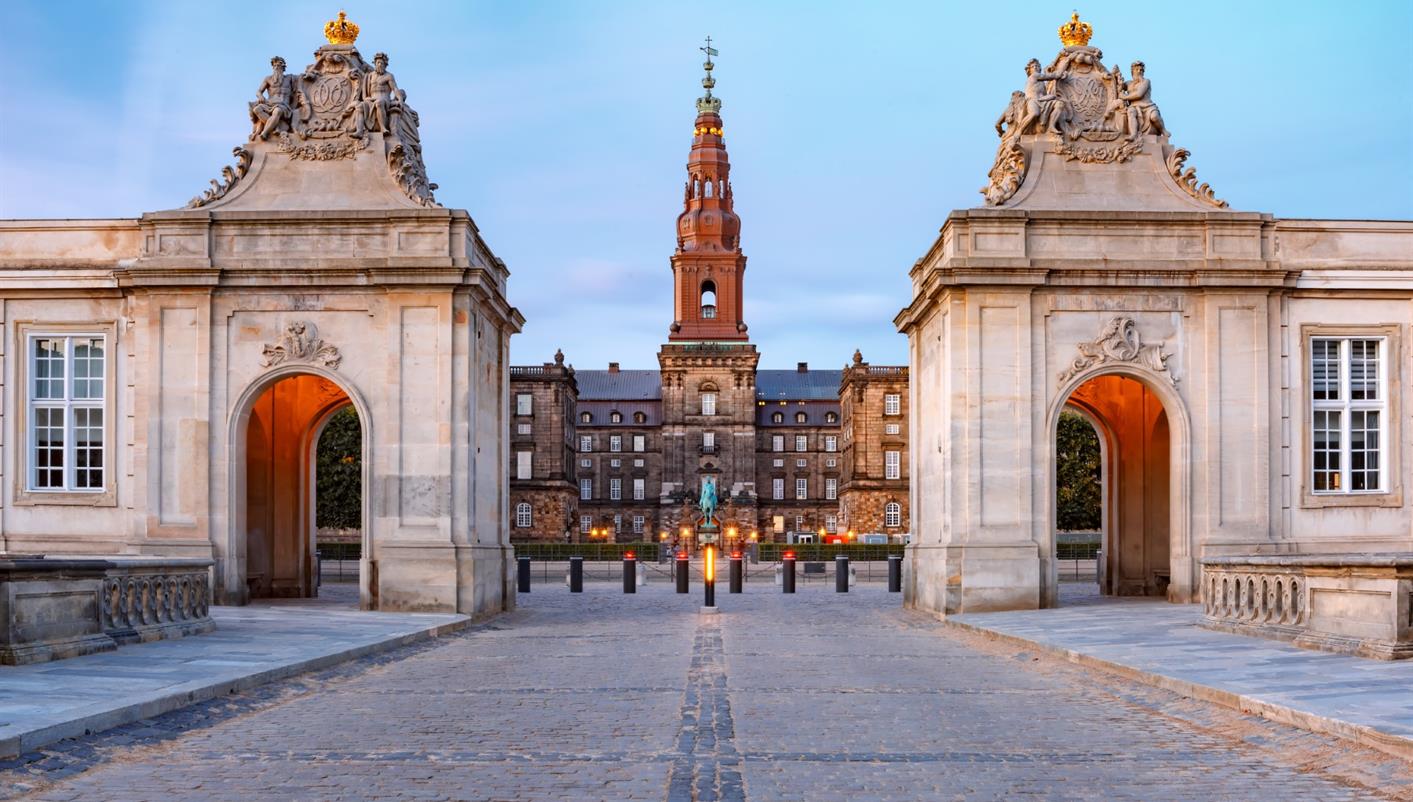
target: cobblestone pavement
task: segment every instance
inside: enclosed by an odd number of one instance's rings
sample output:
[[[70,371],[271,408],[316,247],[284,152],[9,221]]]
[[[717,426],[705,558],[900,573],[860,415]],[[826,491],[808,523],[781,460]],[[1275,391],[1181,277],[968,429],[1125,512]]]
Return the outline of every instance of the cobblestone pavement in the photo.
[[[929,800],[1030,798],[1132,800],[1286,799],[1291,800],[1413,799],[1413,767],[1392,758],[991,643],[898,608],[900,598],[871,585],[842,596],[816,587],[790,597],[759,581],[743,597],[719,593],[720,615],[699,615],[700,587],[681,597],[659,582],[629,597],[604,584],[572,597],[562,586],[537,586],[516,612],[462,633],[77,740],[0,765],[0,797],[51,800],[395,800]]]

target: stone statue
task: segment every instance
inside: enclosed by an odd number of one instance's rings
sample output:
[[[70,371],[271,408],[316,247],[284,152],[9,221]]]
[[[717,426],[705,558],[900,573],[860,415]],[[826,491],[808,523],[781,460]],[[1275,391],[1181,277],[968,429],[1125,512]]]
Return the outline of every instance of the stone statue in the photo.
[[[299,102],[299,94],[294,77],[285,74],[286,62],[282,57],[277,56],[271,59],[272,73],[263,80],[257,91],[257,99],[248,105],[253,128],[249,139],[267,139],[273,133],[293,130],[296,118],[293,109]]]
[[[380,52],[374,55],[374,71],[365,74],[356,72],[351,76],[358,84],[358,101],[355,113],[355,130],[358,136],[370,131],[394,133],[392,116],[401,111],[405,94],[397,86],[394,76],[387,70],[388,58],[385,53]]]
[[[1025,112],[1026,100],[1024,93],[1018,90],[1012,92],[1011,98],[1006,108],[996,122],[995,127],[997,133],[1004,140],[1019,134],[1019,123]]]
[[[1134,61],[1131,66],[1131,79],[1125,82],[1117,65],[1113,68],[1112,77],[1116,95],[1105,110],[1105,118],[1115,117],[1115,128],[1133,138],[1146,134],[1162,135],[1165,131],[1158,108],[1151,98],[1151,83],[1145,76],[1145,64],[1141,61]]]
[[[704,480],[699,501],[699,506],[703,514],[702,525],[710,525],[718,506],[717,494],[713,480],[709,478]]]
[[[1024,94],[1025,101],[1023,111],[1016,127],[1021,134],[1046,132],[1061,135],[1063,125],[1069,118],[1068,102],[1058,93],[1047,91],[1047,83],[1067,79],[1067,60],[1062,59],[1054,72],[1044,72],[1038,59],[1030,59],[1025,68],[1027,78]]]

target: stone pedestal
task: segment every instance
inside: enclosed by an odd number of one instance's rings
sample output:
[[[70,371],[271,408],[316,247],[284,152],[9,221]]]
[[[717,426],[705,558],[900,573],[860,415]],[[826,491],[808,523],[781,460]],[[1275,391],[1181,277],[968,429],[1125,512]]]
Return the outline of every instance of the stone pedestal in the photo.
[[[0,665],[18,665],[48,661],[115,649],[117,643],[103,632],[100,610],[100,596],[109,562],[96,559],[47,559],[40,557],[0,558]]]

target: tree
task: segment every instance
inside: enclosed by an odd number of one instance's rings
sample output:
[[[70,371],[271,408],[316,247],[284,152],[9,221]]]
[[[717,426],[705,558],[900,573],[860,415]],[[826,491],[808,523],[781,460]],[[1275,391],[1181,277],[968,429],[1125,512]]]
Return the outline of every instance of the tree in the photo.
[[[1078,413],[1066,410],[1060,415],[1057,437],[1057,528],[1061,531],[1094,531],[1100,529],[1102,520],[1101,454],[1098,434],[1088,419]]]
[[[348,406],[335,413],[324,428],[317,449],[316,485],[317,499],[317,524],[318,528],[360,529],[362,525],[362,503],[361,429],[359,419],[353,407]]]

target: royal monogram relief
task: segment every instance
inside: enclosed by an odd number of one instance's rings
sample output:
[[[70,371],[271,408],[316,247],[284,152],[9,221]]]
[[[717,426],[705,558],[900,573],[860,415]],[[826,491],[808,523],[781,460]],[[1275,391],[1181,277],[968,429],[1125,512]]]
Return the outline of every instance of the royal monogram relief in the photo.
[[[1178,380],[1167,369],[1166,362],[1172,355],[1163,353],[1161,344],[1142,344],[1135,320],[1127,317],[1115,317],[1106,325],[1096,340],[1078,345],[1079,354],[1066,369],[1059,373],[1059,381],[1063,383],[1094,366],[1109,363],[1131,363],[1140,365],[1167,377],[1171,383],[1176,384]]]
[[[314,324],[306,321],[296,321],[287,324],[278,342],[264,346],[260,363],[262,367],[269,368],[288,362],[304,362],[318,365],[332,369],[337,369],[342,360],[337,348],[318,338]]]

